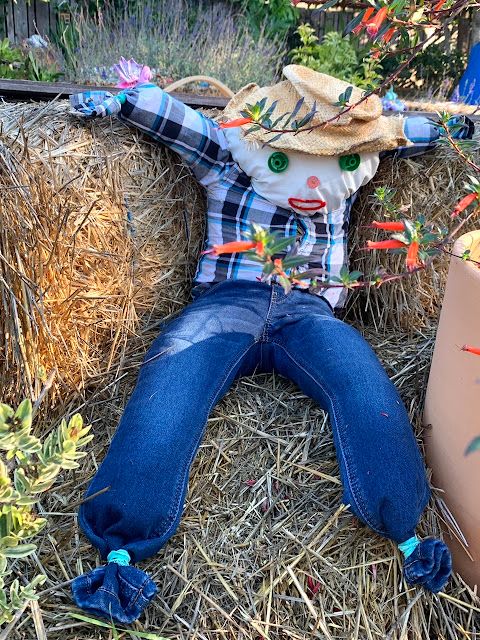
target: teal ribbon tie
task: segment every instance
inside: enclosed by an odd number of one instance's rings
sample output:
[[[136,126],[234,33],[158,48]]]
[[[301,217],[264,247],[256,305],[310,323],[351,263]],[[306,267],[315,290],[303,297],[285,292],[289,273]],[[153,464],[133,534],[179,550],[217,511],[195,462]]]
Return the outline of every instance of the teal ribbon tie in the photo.
[[[128,566],[130,563],[130,556],[128,552],[124,549],[117,550],[113,550],[108,554],[107,559],[108,563],[115,563],[122,566]]]
[[[415,535],[404,542],[398,545],[399,549],[404,555],[406,559],[411,555],[420,543],[420,540]]]

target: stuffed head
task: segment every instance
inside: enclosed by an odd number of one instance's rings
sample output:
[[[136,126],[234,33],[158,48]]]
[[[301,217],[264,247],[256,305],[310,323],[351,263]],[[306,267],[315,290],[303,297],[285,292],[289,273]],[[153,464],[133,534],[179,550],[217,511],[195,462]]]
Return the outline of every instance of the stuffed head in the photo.
[[[343,210],[345,198],[354,193],[371,179],[378,167],[379,161],[378,153],[356,153],[337,156],[319,156],[286,149],[279,150],[271,146],[248,140],[238,129],[226,129],[225,133],[233,159],[250,178],[255,192],[273,204],[286,209],[291,209],[302,215],[313,215],[320,212]]]
[[[386,117],[382,115],[382,105],[378,96],[372,95],[365,99],[361,90],[335,78],[298,65],[289,65],[282,70],[286,80],[269,87],[250,84],[239,91],[228,104],[223,114],[225,120],[240,118],[247,107],[266,99],[266,108],[275,103],[272,118],[273,122],[282,115],[296,112],[296,118],[300,120],[310,112],[316,112],[307,125],[310,130],[276,136],[263,129],[252,130],[251,124],[225,129],[225,135],[233,158],[244,172],[252,178],[252,185],[257,193],[275,205],[309,215],[326,210],[334,212],[342,207],[346,198],[370,180],[377,170],[379,161],[378,152],[408,145],[403,129],[403,119],[399,117]],[[340,95],[350,93],[349,104],[359,104],[347,113],[339,115],[345,108],[338,105]],[[280,122],[278,128],[289,128]],[[318,126],[328,121],[327,126]]]

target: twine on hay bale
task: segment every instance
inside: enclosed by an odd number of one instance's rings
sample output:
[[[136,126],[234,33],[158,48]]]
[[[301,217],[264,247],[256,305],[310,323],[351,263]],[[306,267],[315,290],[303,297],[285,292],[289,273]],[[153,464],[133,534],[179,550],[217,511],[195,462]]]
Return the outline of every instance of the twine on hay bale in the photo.
[[[202,192],[175,156],[115,121],[80,122],[67,114],[66,104],[0,106],[1,256],[0,260],[2,313],[0,324],[2,382],[12,392],[24,384],[25,370],[14,367],[28,364],[33,387],[38,384],[35,366],[58,367],[55,415],[79,410],[94,427],[95,437],[80,469],[46,495],[39,507],[50,523],[40,536],[38,552],[26,562],[26,578],[41,570],[49,576],[34,615],[42,617],[48,639],[110,637],[111,632],[73,619],[68,581],[100,563],[95,550],[79,531],[76,515],[86,487],[102,460],[132,387],[145,349],[159,330],[159,321],[178,311],[185,304],[201,238],[204,206]],[[359,524],[341,504],[342,491],[328,421],[323,411],[289,382],[273,375],[240,379],[213,412],[192,473],[184,515],[177,533],[156,556],[142,565],[159,585],[159,594],[136,629],[176,640],[231,638],[246,640],[322,639],[385,640],[473,637],[480,608],[480,600],[458,577],[450,581],[446,593],[435,596],[405,586],[401,576],[401,561],[396,547]],[[382,289],[369,292],[368,313],[357,314],[366,337],[374,346],[401,393],[419,435],[421,407],[435,333],[423,320],[422,309],[403,309],[402,318],[415,311],[419,330],[409,337],[404,330],[386,330],[396,318],[384,312],[377,320],[386,337],[370,322],[382,305]],[[441,161],[431,158],[385,165],[376,183],[402,187],[401,200],[419,196],[427,167]],[[439,535],[441,521],[450,519],[438,493],[421,522],[420,534]],[[17,630],[17,637],[37,638],[34,626],[26,614]],[[357,220],[364,223],[371,211],[367,193],[356,207]],[[9,343],[5,331],[25,330],[25,345]],[[433,190],[452,169],[444,165],[433,172]],[[435,201],[442,213],[447,189]],[[362,253],[353,260],[374,260]],[[132,215],[128,223],[125,200]],[[431,202],[431,192],[421,202]]]

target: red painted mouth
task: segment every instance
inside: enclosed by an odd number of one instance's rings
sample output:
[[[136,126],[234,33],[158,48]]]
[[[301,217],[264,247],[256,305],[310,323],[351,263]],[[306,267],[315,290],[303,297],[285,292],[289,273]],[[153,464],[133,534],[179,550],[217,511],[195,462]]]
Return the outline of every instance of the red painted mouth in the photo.
[[[318,199],[308,199],[292,198],[288,198],[288,202],[291,207],[303,211],[316,211],[326,206],[326,202],[322,200]]]

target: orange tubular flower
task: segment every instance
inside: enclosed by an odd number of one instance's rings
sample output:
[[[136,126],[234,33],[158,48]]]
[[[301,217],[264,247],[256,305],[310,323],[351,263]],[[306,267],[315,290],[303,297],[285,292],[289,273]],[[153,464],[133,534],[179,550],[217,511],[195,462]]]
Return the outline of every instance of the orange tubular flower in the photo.
[[[366,9],[366,10],[363,17],[361,21],[352,31],[353,35],[358,35],[363,29],[375,10],[372,6],[371,8]]]
[[[445,0],[439,0],[435,6],[434,6],[432,11],[435,12],[440,11],[445,3],[447,1]]]
[[[480,355],[480,348],[471,346],[466,344],[460,349],[463,351],[465,351],[476,355]]]
[[[410,271],[414,270],[419,265],[418,256],[419,246],[419,242],[414,241],[409,244],[407,252],[406,265],[407,270]]]
[[[382,39],[384,43],[388,43],[392,38],[395,33],[396,29],[393,27],[389,29],[388,29],[383,36]]]
[[[252,118],[248,117],[249,118],[239,118],[228,122],[224,122],[220,123],[219,127],[222,129],[239,127],[240,126],[251,123],[253,121]]]
[[[403,242],[393,239],[388,240],[380,241],[367,241],[366,249],[392,249],[403,248],[406,246]]]
[[[259,241],[255,243],[255,246],[256,254],[261,257],[264,256],[265,249],[264,247],[264,243],[261,241]]]
[[[458,202],[451,215],[452,218],[455,218],[477,199],[479,193],[473,192],[475,193],[469,193]]]
[[[219,245],[214,245],[212,249],[202,252],[205,254],[213,254],[217,256],[223,254],[228,254],[247,251],[253,249],[257,248],[257,243],[253,241],[234,241],[225,244]]]
[[[381,230],[397,232],[402,232],[405,230],[405,226],[403,222],[385,222],[373,221],[371,225],[372,228],[381,229]]]
[[[389,11],[388,7],[384,6],[377,13],[370,22],[366,23],[366,31],[369,37],[374,38],[379,33],[380,28],[387,16]]]
[[[282,259],[278,258],[274,260],[274,264],[276,272],[281,276],[288,277],[283,268],[283,264]]]

